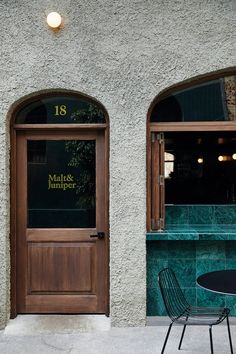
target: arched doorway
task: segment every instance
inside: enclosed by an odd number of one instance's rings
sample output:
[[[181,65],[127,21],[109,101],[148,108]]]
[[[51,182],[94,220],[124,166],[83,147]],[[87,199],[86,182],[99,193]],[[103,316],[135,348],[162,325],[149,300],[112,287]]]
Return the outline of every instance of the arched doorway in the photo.
[[[37,93],[17,104],[13,112],[11,120],[11,244],[12,276],[11,282],[12,318],[18,313],[108,313],[108,142],[108,116],[106,110],[99,102],[84,95],[69,91],[52,90],[47,92]]]

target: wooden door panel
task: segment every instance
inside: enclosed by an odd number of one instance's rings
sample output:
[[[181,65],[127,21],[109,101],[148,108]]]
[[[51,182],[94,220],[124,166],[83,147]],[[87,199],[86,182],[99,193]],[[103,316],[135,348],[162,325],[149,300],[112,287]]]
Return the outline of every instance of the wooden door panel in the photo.
[[[94,242],[86,243],[81,242],[75,243],[29,243],[28,250],[29,270],[28,274],[29,278],[27,282],[29,285],[28,294],[39,293],[84,293],[91,294],[95,293],[95,281],[96,247]]]
[[[94,130],[90,133],[84,133],[73,132],[67,133],[46,131],[42,132],[28,131],[17,132],[16,201],[16,213],[17,225],[16,229],[17,249],[17,312],[22,313],[107,313],[108,305],[108,265],[107,248],[108,244],[105,206],[107,202],[106,185],[106,157],[103,131],[95,132]],[[48,227],[44,217],[48,214],[50,219],[52,214],[44,205],[36,206],[37,210],[31,208],[30,203],[29,181],[39,173],[41,164],[47,165],[53,157],[55,166],[60,166],[61,156],[50,155],[48,160],[39,155],[39,160],[35,161],[29,153],[29,141],[62,141],[66,143],[67,139],[70,141],[91,140],[95,142],[95,153],[96,189],[95,208],[96,212],[95,223],[88,223],[88,226],[82,226],[75,227],[76,217],[69,227],[67,223],[60,226],[53,226],[53,222],[49,219]],[[39,190],[38,196],[40,201],[45,199],[44,192],[41,193],[42,185],[48,186],[46,178],[40,176],[39,183],[31,184],[31,192],[35,188]],[[58,225],[67,218],[70,208],[56,217],[60,219]],[[100,231],[105,232],[105,239],[89,238]],[[34,225],[36,216],[40,214],[40,209],[44,214],[39,223]],[[56,173],[48,164],[48,171],[53,177]],[[51,210],[56,210],[57,205],[53,205]],[[69,143],[68,150],[73,146]],[[56,172],[60,177],[62,172]]]
[[[72,313],[104,313],[104,308],[100,308],[98,304],[99,303],[98,299],[96,295],[82,295],[78,296],[72,295],[49,295],[46,294],[42,295],[26,295],[25,300],[25,307],[18,308],[20,312],[26,312],[25,309],[27,309],[27,313],[65,313],[63,314]]]
[[[85,241],[91,242],[92,240],[90,237],[91,234],[96,234],[96,229],[56,229],[50,228],[52,229],[48,229],[44,228],[46,229],[27,229],[26,232],[26,236],[27,242],[55,242],[59,241],[68,242],[74,242],[78,241],[78,236],[80,242]]]

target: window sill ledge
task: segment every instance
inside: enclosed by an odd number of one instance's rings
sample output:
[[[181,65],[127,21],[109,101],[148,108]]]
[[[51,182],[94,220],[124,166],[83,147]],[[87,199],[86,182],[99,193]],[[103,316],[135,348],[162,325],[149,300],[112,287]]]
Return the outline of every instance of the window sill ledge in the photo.
[[[224,225],[225,224],[214,225],[208,225],[166,225],[165,230],[159,231],[147,232],[146,237],[146,241],[153,241],[166,240],[170,241],[181,240],[236,240],[236,224],[230,224]]]

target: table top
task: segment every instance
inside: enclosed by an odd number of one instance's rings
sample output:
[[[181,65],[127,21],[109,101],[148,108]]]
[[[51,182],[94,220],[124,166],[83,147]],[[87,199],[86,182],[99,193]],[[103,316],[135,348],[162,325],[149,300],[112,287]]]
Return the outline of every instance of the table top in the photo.
[[[202,275],[197,278],[197,284],[201,287],[207,290],[218,293],[228,295],[236,295],[236,270],[223,270],[219,271],[216,271],[207,273]]]

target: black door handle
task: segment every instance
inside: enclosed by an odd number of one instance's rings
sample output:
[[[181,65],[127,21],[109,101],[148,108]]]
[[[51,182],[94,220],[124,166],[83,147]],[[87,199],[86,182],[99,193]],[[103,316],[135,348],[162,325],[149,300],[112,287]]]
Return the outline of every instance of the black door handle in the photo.
[[[99,232],[95,235],[90,235],[91,239],[92,238],[104,239],[105,237],[105,232]]]

